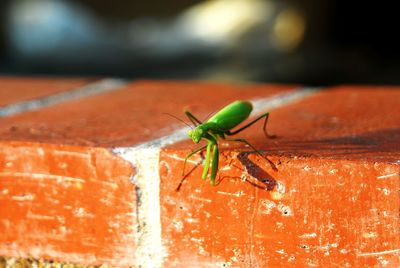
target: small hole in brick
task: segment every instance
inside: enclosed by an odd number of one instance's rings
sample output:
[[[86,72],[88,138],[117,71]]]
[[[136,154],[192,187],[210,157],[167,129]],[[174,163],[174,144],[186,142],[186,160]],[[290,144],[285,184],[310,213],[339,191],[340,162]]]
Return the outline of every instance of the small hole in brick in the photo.
[[[290,209],[291,208],[282,204],[279,204],[281,205],[277,205],[279,206],[277,207],[280,212],[281,212],[283,216],[292,216],[292,210]]]
[[[305,245],[299,245],[299,247],[305,249],[309,249],[309,246]]]

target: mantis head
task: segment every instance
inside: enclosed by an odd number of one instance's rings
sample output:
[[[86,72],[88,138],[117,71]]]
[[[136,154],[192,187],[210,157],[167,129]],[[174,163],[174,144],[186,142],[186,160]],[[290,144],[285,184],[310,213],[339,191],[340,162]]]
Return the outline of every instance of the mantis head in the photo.
[[[199,143],[202,137],[203,137],[204,133],[203,129],[197,127],[193,129],[188,132],[188,136],[194,141],[192,142]]]

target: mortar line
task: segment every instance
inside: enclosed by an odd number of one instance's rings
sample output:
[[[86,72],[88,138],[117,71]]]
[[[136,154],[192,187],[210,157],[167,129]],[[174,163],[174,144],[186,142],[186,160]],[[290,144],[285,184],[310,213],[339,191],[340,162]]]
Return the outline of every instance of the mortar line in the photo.
[[[0,108],[0,118],[14,115],[22,113],[41,109],[46,107],[73,100],[80,99],[94,95],[100,94],[109,91],[115,90],[128,83],[124,79],[110,78],[106,78],[101,80],[76,88],[63,92],[57,93],[51,95],[25,101],[14,103]]]
[[[162,267],[163,258],[167,253],[163,248],[162,242],[160,192],[159,161],[160,149],[166,146],[183,140],[188,139],[187,134],[189,127],[185,127],[179,129],[168,135],[130,147],[118,147],[113,149],[113,152],[129,162],[136,170],[135,174],[132,178],[132,182],[138,187],[137,194],[137,216],[139,228],[137,236],[138,244],[135,256],[138,265],[144,267]],[[305,87],[294,91],[278,94],[268,97],[251,100],[253,107],[253,111],[255,115],[267,111],[301,100],[316,93],[320,88]]]

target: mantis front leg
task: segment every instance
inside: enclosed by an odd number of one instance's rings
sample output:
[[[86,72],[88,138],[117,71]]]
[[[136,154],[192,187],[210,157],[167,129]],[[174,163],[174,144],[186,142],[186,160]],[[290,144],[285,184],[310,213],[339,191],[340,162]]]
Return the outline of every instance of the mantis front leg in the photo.
[[[196,149],[190,153],[185,157],[184,164],[182,172],[182,176],[184,175],[185,169],[186,164],[188,159],[195,154],[200,151],[206,148],[208,146],[206,145],[202,146],[201,147]]]
[[[215,185],[215,180],[218,169],[219,158],[219,154],[218,145],[216,144],[214,144],[213,149],[212,165],[211,176],[211,184],[214,185]]]
[[[208,144],[205,146],[207,147],[206,154],[202,176],[202,179],[205,180],[208,173],[208,172],[210,161],[211,147],[212,147],[214,143],[212,141],[208,141]]]
[[[211,184],[215,186],[215,180],[218,169],[219,156],[219,152],[217,143],[210,141],[209,141],[207,145],[207,149],[204,167],[202,175],[202,179],[205,180],[207,176],[210,164],[211,150],[213,150],[211,173]]]

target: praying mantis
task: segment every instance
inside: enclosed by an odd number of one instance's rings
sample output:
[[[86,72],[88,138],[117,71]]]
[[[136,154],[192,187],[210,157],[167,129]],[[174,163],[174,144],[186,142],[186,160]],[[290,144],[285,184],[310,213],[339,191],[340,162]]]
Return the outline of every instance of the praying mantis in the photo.
[[[273,135],[269,135],[266,130],[267,121],[269,116],[268,112],[261,115],[244,126],[234,131],[232,129],[237,126],[248,118],[253,108],[251,103],[247,101],[238,100],[224,107],[205,122],[202,122],[198,119],[189,111],[185,109],[185,114],[195,127],[187,133],[188,135],[194,143],[198,144],[203,139],[207,141],[207,144],[194,150],[185,157],[182,173],[184,177],[187,160],[196,153],[206,149],[206,153],[203,171],[202,174],[202,179],[205,180],[207,176],[211,162],[211,168],[210,181],[212,185],[216,185],[216,177],[218,169],[219,154],[218,143],[218,139],[243,143],[251,147],[256,152],[270,163],[274,167],[273,163],[265,157],[252,145],[246,139],[234,138],[229,138],[225,136],[231,136],[239,133],[252,125],[262,118],[265,118],[263,129],[265,135],[270,138],[274,137]]]

